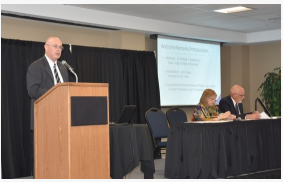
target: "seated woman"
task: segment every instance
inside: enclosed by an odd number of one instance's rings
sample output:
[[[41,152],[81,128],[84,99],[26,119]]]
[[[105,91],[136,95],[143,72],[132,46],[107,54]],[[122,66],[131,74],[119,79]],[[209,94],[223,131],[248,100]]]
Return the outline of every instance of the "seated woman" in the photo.
[[[217,106],[215,104],[217,96],[217,95],[214,90],[210,89],[205,89],[201,97],[198,105],[197,105],[192,116],[191,120],[194,121],[217,121],[227,119],[233,120],[232,119],[236,118],[236,116],[235,115],[231,115],[230,111],[224,112],[226,113],[221,113],[221,112]]]

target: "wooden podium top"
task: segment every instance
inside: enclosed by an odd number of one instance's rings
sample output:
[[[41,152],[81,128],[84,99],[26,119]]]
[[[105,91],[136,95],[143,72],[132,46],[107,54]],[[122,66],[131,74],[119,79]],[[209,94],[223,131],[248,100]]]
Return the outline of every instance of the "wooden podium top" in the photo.
[[[110,85],[107,83],[85,83],[79,82],[81,83],[69,82],[65,82],[63,83],[59,83],[54,86],[50,89],[43,95],[35,101],[35,105],[36,104],[41,100],[51,93],[54,90],[58,87],[65,86],[83,86],[90,87],[88,86],[103,87],[107,87]]]

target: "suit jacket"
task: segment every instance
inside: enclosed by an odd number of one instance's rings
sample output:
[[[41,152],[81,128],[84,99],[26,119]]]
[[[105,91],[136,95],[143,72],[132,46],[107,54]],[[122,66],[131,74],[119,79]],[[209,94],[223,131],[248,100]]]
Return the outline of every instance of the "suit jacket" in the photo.
[[[35,100],[42,96],[47,91],[54,86],[54,80],[52,72],[48,62],[45,56],[43,56],[43,57],[33,62],[28,68],[26,77],[27,87],[28,94],[31,99],[31,116],[30,129],[33,130],[34,128],[34,104]],[[64,81],[64,82],[68,82],[68,73],[67,68],[58,61],[57,60],[57,64],[61,74]]]
[[[236,115],[236,118],[241,117],[243,119],[245,119],[246,115],[251,113],[244,113],[243,111],[243,107],[242,103],[240,103],[238,104],[239,108],[241,114],[240,115],[237,113],[234,105],[230,95],[229,96],[222,98],[219,103],[219,107],[220,111],[224,113],[225,112],[230,111],[232,115],[233,114]]]

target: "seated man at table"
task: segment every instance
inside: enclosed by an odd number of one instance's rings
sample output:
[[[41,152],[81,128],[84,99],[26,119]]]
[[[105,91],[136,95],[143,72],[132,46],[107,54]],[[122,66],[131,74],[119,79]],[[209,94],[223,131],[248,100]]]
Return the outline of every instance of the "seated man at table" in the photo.
[[[210,89],[205,89],[201,97],[198,105],[197,105],[193,113],[191,120],[194,121],[216,121],[224,119],[234,119],[235,117],[235,115],[231,115],[230,111],[224,112],[226,113],[221,113],[221,112],[215,104],[217,96],[217,95],[214,90]]]
[[[219,103],[219,108],[222,112],[226,112],[229,111],[233,114],[236,115],[236,118],[247,119],[259,119],[260,117],[260,115],[258,111],[254,111],[253,113],[245,113],[243,112],[243,108],[242,101],[244,100],[245,96],[245,91],[242,86],[237,85],[235,85],[231,87],[230,91],[230,95],[221,99]]]

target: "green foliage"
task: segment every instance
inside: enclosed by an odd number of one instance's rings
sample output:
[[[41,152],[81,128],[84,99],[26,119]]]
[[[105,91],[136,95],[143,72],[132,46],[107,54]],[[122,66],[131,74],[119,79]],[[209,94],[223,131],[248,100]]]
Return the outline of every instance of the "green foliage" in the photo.
[[[279,67],[274,69],[274,72],[269,72],[264,75],[265,79],[265,80],[260,86],[258,89],[258,90],[262,89],[262,91],[260,95],[262,98],[262,100],[269,111],[273,116],[281,116],[281,66]],[[278,70],[278,73],[275,72]]]

